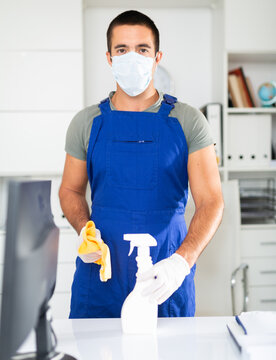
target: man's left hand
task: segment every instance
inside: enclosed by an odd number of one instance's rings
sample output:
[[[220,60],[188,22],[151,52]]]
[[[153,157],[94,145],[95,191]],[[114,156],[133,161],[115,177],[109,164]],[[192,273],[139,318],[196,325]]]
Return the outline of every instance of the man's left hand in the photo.
[[[151,301],[156,301],[160,305],[165,301],[180,287],[183,282],[185,278],[190,272],[190,268],[186,260],[180,255],[175,252],[172,256],[156,263],[152,268],[144,273],[137,274],[137,281],[147,281],[151,280],[150,285],[145,288],[142,292],[142,296],[149,296]]]

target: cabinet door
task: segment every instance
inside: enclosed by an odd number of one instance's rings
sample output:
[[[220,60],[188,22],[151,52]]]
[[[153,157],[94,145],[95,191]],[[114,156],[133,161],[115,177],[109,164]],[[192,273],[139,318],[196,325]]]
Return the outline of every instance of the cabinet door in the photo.
[[[226,47],[228,50],[232,50],[245,52],[256,51],[276,51],[275,30],[275,24],[276,4],[275,0],[225,0],[225,25]]]
[[[60,234],[59,243],[58,262],[59,264],[74,263],[75,265],[75,261],[77,256],[77,248],[76,244],[77,240],[77,233],[73,230],[69,230],[71,231],[61,231]]]
[[[66,132],[70,122],[75,113],[67,112],[69,113],[0,113],[0,171],[1,175],[13,173],[20,174],[41,173],[45,174],[50,173],[62,173],[65,157],[65,151],[64,151]]]
[[[80,49],[82,46],[82,0],[46,0],[0,0],[0,49],[27,49],[31,50],[38,49],[53,49]]]
[[[57,279],[55,291],[57,293],[61,293],[70,292],[71,290],[71,286],[73,281],[73,277],[75,270],[75,264],[73,263],[68,263],[64,264],[60,263],[58,264],[57,273]]]
[[[223,182],[222,185],[225,207],[222,223],[211,241],[198,259],[195,279],[196,293],[196,316],[213,316],[232,315],[230,286],[231,274],[238,264],[239,255],[238,250],[239,246],[238,242],[240,225],[240,215],[238,182],[234,179],[233,181]],[[188,224],[192,214],[191,205],[188,206],[185,217]]]
[[[54,293],[54,294],[50,301],[50,304],[54,320],[55,319],[59,319],[63,318],[64,319],[69,317],[70,309],[70,304],[71,294],[69,293]]]
[[[276,257],[265,257],[261,258],[242,258],[242,262],[248,264],[249,268],[248,269],[248,282],[249,286],[269,286],[271,285],[276,286]]]
[[[276,233],[275,229],[258,229],[242,229],[241,234],[241,253],[242,257],[263,257],[276,256]]]
[[[276,311],[276,286],[261,286],[259,287],[250,287],[249,290],[249,296],[248,311]]]
[[[24,52],[5,52],[1,53],[0,62],[0,111],[71,111],[75,112],[82,108],[83,91],[82,78],[82,53],[70,51],[61,52],[55,51],[28,51]]]

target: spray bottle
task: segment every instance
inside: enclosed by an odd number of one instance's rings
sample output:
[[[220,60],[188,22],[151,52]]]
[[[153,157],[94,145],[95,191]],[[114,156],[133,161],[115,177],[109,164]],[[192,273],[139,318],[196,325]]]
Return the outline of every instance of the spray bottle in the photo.
[[[124,333],[129,334],[153,334],[156,332],[157,324],[157,314],[158,306],[156,302],[151,302],[148,297],[143,296],[141,293],[144,288],[149,284],[145,282],[136,281],[134,289],[127,297],[124,302],[121,313],[122,328]],[[149,270],[153,266],[150,254],[150,246],[156,246],[157,244],[156,239],[149,234],[124,234],[124,240],[130,241],[130,250],[129,254],[130,256],[135,246],[137,247],[137,255],[136,259],[138,268],[137,274],[145,272]]]

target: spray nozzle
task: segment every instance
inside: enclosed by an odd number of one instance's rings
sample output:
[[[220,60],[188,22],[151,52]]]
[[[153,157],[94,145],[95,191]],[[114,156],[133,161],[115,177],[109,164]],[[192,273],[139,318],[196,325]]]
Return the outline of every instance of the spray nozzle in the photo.
[[[138,257],[139,255],[139,249],[143,248],[146,250],[148,250],[148,256],[149,254],[149,247],[151,246],[155,246],[158,244],[157,243],[154,237],[147,233],[141,233],[139,234],[124,234],[124,240],[129,241],[130,241],[130,250],[128,256],[130,256],[135,246],[138,248]],[[146,255],[145,251],[144,253],[143,251],[143,255]]]

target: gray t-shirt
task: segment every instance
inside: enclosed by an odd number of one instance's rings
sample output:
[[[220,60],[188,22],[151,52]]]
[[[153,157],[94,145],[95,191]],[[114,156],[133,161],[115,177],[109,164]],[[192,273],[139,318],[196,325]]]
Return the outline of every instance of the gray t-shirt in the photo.
[[[210,145],[214,143],[211,134],[208,122],[201,112],[185,103],[177,102],[168,116],[177,118],[181,125],[185,136],[188,148],[189,154]],[[89,141],[93,120],[97,116],[101,114],[98,104],[96,104],[85,108],[76,114],[69,125],[66,136],[65,151],[70,155],[78,159],[86,161],[86,158]],[[163,93],[159,92],[159,98],[156,103],[143,111],[147,112],[158,112],[160,108],[163,97]],[[111,101],[114,92],[109,93],[110,103],[111,110],[116,110]]]

